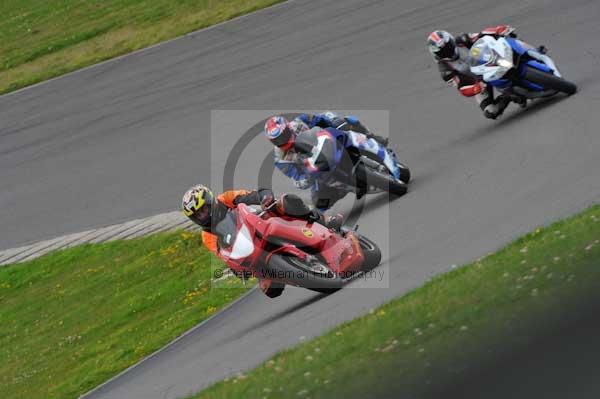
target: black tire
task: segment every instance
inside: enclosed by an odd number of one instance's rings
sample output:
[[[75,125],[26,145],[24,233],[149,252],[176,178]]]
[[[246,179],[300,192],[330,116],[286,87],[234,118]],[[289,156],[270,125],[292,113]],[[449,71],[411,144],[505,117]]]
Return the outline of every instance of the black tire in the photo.
[[[358,239],[365,259],[363,266],[360,270],[368,271],[378,266],[381,260],[381,251],[379,247],[371,240],[361,235],[357,234]]]
[[[267,297],[271,298],[275,298],[281,296],[285,288],[285,284],[276,282],[272,282],[270,287],[266,290],[263,290],[263,292]]]
[[[344,283],[342,279],[334,273],[322,274],[311,272],[309,266],[304,264],[301,259],[292,256],[275,254],[271,256],[269,263],[264,271],[266,277],[273,279],[277,279],[282,278],[280,282],[301,287],[315,291],[330,294],[342,288]]]
[[[405,195],[408,189],[406,184],[401,181],[396,180],[393,176],[388,173],[384,173],[374,170],[363,164],[359,164],[356,170],[356,178],[359,183],[368,186],[373,186],[386,191],[393,195],[400,196]]]
[[[577,86],[573,83],[549,73],[543,72],[531,67],[526,67],[523,79],[541,86],[549,90],[554,90],[565,93],[569,95],[575,94],[577,91]]]
[[[411,174],[409,168],[404,166],[405,165],[400,164],[400,180],[401,180],[405,183],[409,183],[411,178]]]

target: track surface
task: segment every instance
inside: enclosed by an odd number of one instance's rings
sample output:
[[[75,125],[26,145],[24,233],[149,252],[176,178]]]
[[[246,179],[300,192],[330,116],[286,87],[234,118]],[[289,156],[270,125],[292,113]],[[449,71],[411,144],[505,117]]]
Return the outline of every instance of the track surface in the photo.
[[[410,194],[392,203],[371,199],[369,212],[360,219],[360,230],[382,244],[389,271],[389,289],[348,289],[327,297],[291,288],[278,300],[268,300],[255,292],[154,357],[92,394],[93,398],[172,398],[185,395],[229,374],[252,366],[283,348],[328,329],[422,283],[430,276],[494,250],[501,244],[539,225],[570,214],[600,199],[600,112],[600,84],[597,76],[600,62],[600,5],[596,0],[554,1],[437,1],[425,6],[419,1],[310,1],[298,0],[111,62],[0,99],[0,202],[1,248],[175,209],[180,195],[190,183],[211,179],[211,158],[218,168],[230,149],[223,147],[210,154],[210,109],[389,109],[392,142],[401,146],[400,155],[416,174]],[[564,74],[580,86],[580,93],[572,97],[539,104],[522,112],[512,107],[500,122],[486,121],[473,104],[442,84],[424,45],[426,34],[436,27],[460,32],[502,22],[513,24],[530,43],[547,45]],[[235,177],[246,186],[256,186],[256,168],[264,158],[262,154]],[[221,134],[233,142],[241,131],[232,129]],[[389,222],[391,232],[381,228]]]

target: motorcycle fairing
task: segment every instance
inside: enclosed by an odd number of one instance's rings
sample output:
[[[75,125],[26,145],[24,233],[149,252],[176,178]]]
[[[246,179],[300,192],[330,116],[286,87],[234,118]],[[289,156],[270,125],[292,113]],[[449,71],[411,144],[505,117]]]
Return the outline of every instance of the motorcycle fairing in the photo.
[[[471,62],[473,66],[471,66],[471,72],[482,77],[484,81],[489,83],[500,80],[508,71],[514,67],[512,63],[513,57],[513,50],[509,43],[503,38],[495,39],[490,36],[483,36],[474,43],[470,51]],[[500,60],[505,60],[504,65],[499,64]]]
[[[532,91],[538,92],[542,92],[546,89],[539,85],[523,79],[527,66],[549,73],[554,73],[553,69],[541,62],[531,58],[531,51],[538,51],[532,46],[515,38],[501,38],[495,39],[490,36],[484,36],[476,41],[470,51],[471,63],[477,65],[471,66],[471,72],[482,77],[485,82],[502,90],[511,88],[513,84],[524,87]],[[518,73],[519,79],[514,82],[510,79],[503,78],[514,67],[518,68]],[[527,57],[525,62],[521,62],[522,57]]]
[[[229,255],[230,259],[241,259],[246,257],[252,254],[254,250],[254,246],[251,234],[246,224],[242,223],[240,230],[236,237]]]
[[[321,224],[308,222],[304,220],[284,217],[271,217],[264,220],[248,206],[244,204],[239,204],[237,210],[239,231],[237,236],[245,235],[237,253],[246,254],[249,247],[248,240],[253,241],[254,249],[254,254],[249,254],[244,258],[236,258],[229,256],[230,252],[222,249],[221,253],[226,256],[227,265],[235,270],[243,270],[247,267],[251,267],[259,263],[267,263],[274,253],[285,253],[304,259],[310,254],[305,251],[311,248],[310,253],[318,253],[326,262],[331,270],[336,273],[351,272],[360,268],[364,261],[364,256],[357,238],[351,233],[341,236],[333,232]],[[274,239],[278,239],[277,248],[268,250],[267,244]],[[245,267],[241,267],[240,263],[245,263]],[[245,227],[247,232],[241,233]]]
[[[368,152],[376,156],[392,174],[395,178],[399,179],[400,174],[400,170],[397,164],[397,160],[394,154],[389,151],[372,138],[368,138],[364,134],[351,131],[344,132],[348,137],[346,146],[354,147],[362,151]]]
[[[312,154],[304,160],[304,164],[310,173],[327,172],[334,170],[337,165],[340,161],[342,156],[342,150],[337,146],[333,135],[325,130],[320,130],[316,135],[316,144],[312,149]]]

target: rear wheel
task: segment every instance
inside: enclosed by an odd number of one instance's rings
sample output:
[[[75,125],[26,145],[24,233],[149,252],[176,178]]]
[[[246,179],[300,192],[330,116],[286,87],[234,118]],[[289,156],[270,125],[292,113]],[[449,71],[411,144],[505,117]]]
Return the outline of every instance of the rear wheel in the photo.
[[[328,269],[326,265],[317,260],[309,264],[301,259],[294,256],[275,254],[271,256],[266,272],[266,275],[273,279],[277,279],[288,284],[298,286],[322,293],[330,294],[342,288],[343,284],[343,280],[338,276]]]
[[[375,170],[363,164],[359,164],[356,170],[356,176],[358,183],[365,185],[366,187],[373,186],[379,188],[397,196],[401,196],[407,193],[407,184],[400,180],[396,179],[388,173]]]
[[[523,79],[541,86],[545,89],[559,91],[570,95],[575,94],[577,90],[577,86],[573,83],[549,73],[543,72],[531,67],[527,67],[524,74]]]

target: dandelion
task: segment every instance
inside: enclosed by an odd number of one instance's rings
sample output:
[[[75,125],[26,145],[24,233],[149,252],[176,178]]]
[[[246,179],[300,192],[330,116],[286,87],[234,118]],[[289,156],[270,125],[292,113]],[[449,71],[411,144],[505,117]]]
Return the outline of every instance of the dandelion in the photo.
[[[379,316],[384,316],[386,314],[385,310],[382,309],[378,311],[377,314]]]
[[[211,314],[215,312],[217,309],[216,307],[210,306],[209,306],[206,311],[207,314]]]

